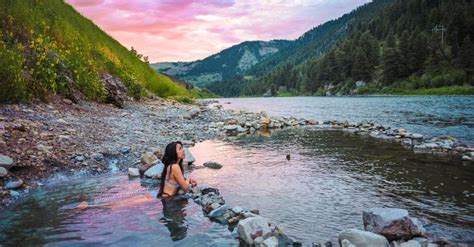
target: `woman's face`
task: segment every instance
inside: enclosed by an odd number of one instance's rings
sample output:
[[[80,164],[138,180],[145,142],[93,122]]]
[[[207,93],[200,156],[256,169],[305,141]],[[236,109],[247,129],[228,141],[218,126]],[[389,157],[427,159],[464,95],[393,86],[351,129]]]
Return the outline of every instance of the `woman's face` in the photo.
[[[184,149],[182,146],[183,145],[177,144],[176,147],[177,151],[176,149],[178,159],[182,159],[181,160],[185,158],[185,154]]]

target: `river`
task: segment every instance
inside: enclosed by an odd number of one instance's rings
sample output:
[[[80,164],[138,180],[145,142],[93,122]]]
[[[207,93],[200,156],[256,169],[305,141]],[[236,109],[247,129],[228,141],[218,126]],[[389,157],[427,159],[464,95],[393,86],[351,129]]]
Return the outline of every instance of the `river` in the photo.
[[[426,220],[428,232],[440,234],[455,242],[474,243],[474,165],[453,158],[414,153],[398,144],[339,131],[307,127],[283,129],[275,132],[222,140],[206,140],[189,149],[196,158],[197,167],[189,174],[200,183],[219,188],[228,205],[260,210],[260,214],[279,226],[292,238],[305,244],[330,240],[335,244],[339,230],[351,228],[363,229],[362,210],[372,207],[395,207],[407,209],[411,215]],[[53,183],[35,191],[6,210],[0,217],[0,242],[7,244],[39,244],[54,245],[77,244],[118,244],[198,246],[234,245],[238,244],[227,228],[204,217],[200,207],[191,200],[168,208],[158,200],[135,203],[126,203],[111,209],[90,209],[82,211],[68,209],[81,201],[109,200],[122,201],[135,195],[154,193],[157,187],[127,177],[120,172],[106,176],[70,179],[66,182]],[[225,108],[265,111],[272,115],[311,118],[318,120],[343,120],[356,121],[373,120],[386,126],[401,127],[426,136],[451,135],[466,143],[473,143],[473,97],[389,97],[343,98],[296,97],[283,98],[219,99]],[[209,160],[219,161],[224,167],[218,170],[202,168],[202,163]]]

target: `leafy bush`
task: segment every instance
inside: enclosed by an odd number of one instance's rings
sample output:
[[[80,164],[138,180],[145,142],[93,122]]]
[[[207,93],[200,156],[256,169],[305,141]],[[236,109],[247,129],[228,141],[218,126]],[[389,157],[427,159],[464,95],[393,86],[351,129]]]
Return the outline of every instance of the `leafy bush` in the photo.
[[[27,84],[22,74],[25,61],[21,54],[18,50],[14,49],[8,49],[4,42],[0,41],[0,102],[4,103],[7,102],[17,102],[31,98],[27,91]]]

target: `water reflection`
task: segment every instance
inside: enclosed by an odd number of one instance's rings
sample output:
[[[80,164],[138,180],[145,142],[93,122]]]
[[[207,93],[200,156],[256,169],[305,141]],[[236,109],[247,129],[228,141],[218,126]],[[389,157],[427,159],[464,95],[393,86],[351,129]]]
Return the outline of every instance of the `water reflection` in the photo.
[[[186,199],[164,202],[156,198],[156,187],[148,188],[142,187],[137,179],[129,180],[128,176],[104,176],[78,180],[56,186],[48,186],[34,191],[27,197],[19,201],[0,213],[0,245],[11,246],[52,245],[93,245],[148,246],[152,245],[167,246],[196,246],[217,245],[223,243],[235,244],[236,240],[231,235],[227,228],[219,224],[211,222],[203,213],[199,205]],[[72,209],[82,201],[88,202],[91,206],[84,210]]]
[[[186,216],[185,209],[188,203],[188,198],[172,198],[170,199],[161,199],[163,207],[163,215],[164,217],[160,219],[160,222],[164,223],[169,230],[171,239],[174,241],[180,240],[186,237],[187,233],[188,225],[185,216]]]
[[[465,164],[458,159],[420,154],[416,154],[400,145],[364,136],[358,136],[338,130],[325,130],[309,128],[296,128],[272,132],[271,138],[258,135],[223,142],[211,141],[200,143],[191,149],[198,165],[211,159],[224,165],[220,170],[200,169],[193,171],[193,175],[199,180],[205,180],[210,186],[219,188],[224,195],[228,204],[260,209],[261,213],[282,227],[294,239],[308,243],[328,239],[336,240],[338,231],[348,228],[362,228],[362,211],[371,207],[397,207],[407,209],[413,216],[427,219],[433,222],[429,230],[433,232],[443,232],[450,240],[470,243],[474,242],[474,183],[474,167]],[[286,158],[289,153],[291,160]]]

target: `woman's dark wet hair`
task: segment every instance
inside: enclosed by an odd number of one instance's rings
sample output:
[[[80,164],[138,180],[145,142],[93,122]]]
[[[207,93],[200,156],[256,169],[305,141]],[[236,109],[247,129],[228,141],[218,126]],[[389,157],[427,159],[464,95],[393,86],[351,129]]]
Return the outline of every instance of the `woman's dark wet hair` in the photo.
[[[167,145],[165,149],[165,152],[161,160],[162,160],[163,164],[164,164],[164,168],[161,175],[160,188],[157,196],[160,197],[162,196],[164,188],[165,180],[168,168],[170,165],[174,164],[179,163],[178,164],[180,168],[181,171],[184,175],[184,171],[182,165],[182,160],[178,163],[178,157],[177,154],[177,148],[176,148],[178,144],[182,146],[183,146],[181,142],[179,141],[175,141],[177,142],[172,142]]]

